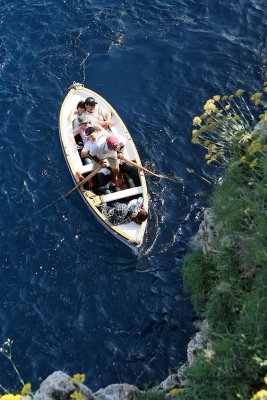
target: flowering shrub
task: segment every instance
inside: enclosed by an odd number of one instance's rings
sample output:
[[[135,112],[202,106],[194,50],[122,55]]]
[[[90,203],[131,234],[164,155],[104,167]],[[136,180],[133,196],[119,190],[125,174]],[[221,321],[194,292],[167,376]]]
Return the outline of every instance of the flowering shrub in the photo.
[[[207,149],[205,157],[208,165],[216,161],[227,163],[233,154],[238,155],[240,163],[247,164],[252,171],[257,165],[258,159],[262,154],[267,152],[266,138],[258,135],[258,130],[267,125],[267,113],[266,109],[267,105],[263,97],[267,90],[267,82],[265,82],[264,93],[258,92],[249,97],[252,103],[261,108],[258,119],[254,115],[254,109],[247,104],[244,95],[245,91],[241,89],[237,90],[234,95],[226,96],[215,96],[204,104],[204,113],[193,118],[193,124],[196,128],[192,132],[192,143],[198,144]]]
[[[0,353],[6,358],[10,361],[11,365],[17,376],[19,381],[20,382],[22,386],[21,393],[19,394],[11,394],[5,387],[0,384],[0,389],[2,389],[5,394],[2,396],[0,396],[0,400],[19,400],[23,396],[28,395],[32,396],[31,387],[31,383],[27,383],[25,384],[14,362],[12,358],[12,345],[13,341],[12,340],[8,338],[2,345],[0,348]]]
[[[256,393],[254,395],[251,399],[252,400],[267,400],[267,390],[263,389],[261,390],[260,390]],[[267,386],[267,374],[264,378],[264,381]]]
[[[267,278],[267,254],[266,250],[267,234],[267,114],[265,98],[267,89],[267,81],[263,93],[257,92],[246,101],[244,91],[240,89],[230,96],[215,96],[204,104],[204,113],[193,119],[194,128],[191,141],[200,145],[207,150],[205,158],[209,165],[219,161],[225,167],[223,179],[215,188],[209,200],[214,223],[214,233],[209,253],[207,257],[203,248],[194,250],[187,255],[183,267],[183,275],[186,287],[190,292],[195,309],[199,316],[208,320],[208,339],[212,344],[212,350],[206,349],[197,353],[194,361],[184,372],[188,382],[177,399],[186,400],[196,399],[204,400],[216,397],[221,400],[237,399],[244,400],[267,400],[267,388],[262,387],[263,376],[267,385],[267,342],[266,338],[267,326],[266,312],[267,306],[266,286]]]
[[[84,373],[82,374],[77,373],[79,374],[74,374],[72,378],[71,377],[70,382],[74,384],[80,382],[82,383],[85,382],[85,375]]]

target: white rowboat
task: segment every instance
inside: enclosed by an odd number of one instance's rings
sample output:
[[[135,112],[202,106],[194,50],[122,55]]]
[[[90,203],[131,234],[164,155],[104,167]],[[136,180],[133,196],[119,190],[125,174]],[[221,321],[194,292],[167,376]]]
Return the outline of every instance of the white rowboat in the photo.
[[[72,124],[67,122],[69,115],[73,109],[76,109],[77,104],[80,100],[84,100],[88,97],[93,97],[100,106],[110,111],[115,125],[111,129],[113,134],[117,134],[121,135],[127,139],[124,151],[125,157],[141,165],[140,159],[132,138],[123,122],[111,105],[97,93],[84,87],[83,85],[74,83],[71,87],[63,102],[60,113],[59,122],[59,126],[60,138],[65,158],[75,184],[77,183],[76,176],[77,171],[83,174],[93,172],[93,164],[83,165],[76,144],[74,144],[72,132],[73,131]],[[104,227],[124,243],[132,248],[135,252],[142,244],[146,228],[147,220],[140,225],[133,221],[126,224],[115,226],[108,221],[100,211],[98,207],[101,201],[99,196],[81,186],[78,190],[90,210]],[[144,208],[148,211],[148,199],[147,188],[144,173],[139,170],[140,186],[119,191],[104,196],[103,200],[106,202],[116,201],[120,199],[126,198],[130,199],[134,196],[142,196],[144,201]]]

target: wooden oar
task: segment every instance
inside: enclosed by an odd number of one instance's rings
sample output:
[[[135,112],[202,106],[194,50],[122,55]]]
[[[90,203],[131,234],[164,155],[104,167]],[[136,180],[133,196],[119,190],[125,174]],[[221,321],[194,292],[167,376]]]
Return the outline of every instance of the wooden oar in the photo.
[[[68,197],[73,193],[73,192],[90,180],[102,169],[102,166],[99,166],[94,170],[86,177],[74,187],[68,192],[63,196]]]
[[[160,178],[168,179],[172,181],[179,181],[182,179],[178,177],[172,177],[160,174],[155,173],[140,165],[131,160],[128,159],[123,156],[121,156],[121,159],[127,163],[131,165],[132,165],[138,169],[142,170],[148,173],[149,174],[154,176]]]
[[[33,215],[35,215],[39,213],[45,209],[49,207],[66,197],[68,197],[75,191],[95,176],[102,168],[103,167],[99,166],[90,174],[86,177],[74,187],[68,192],[59,198],[55,200],[46,206],[33,213]]]

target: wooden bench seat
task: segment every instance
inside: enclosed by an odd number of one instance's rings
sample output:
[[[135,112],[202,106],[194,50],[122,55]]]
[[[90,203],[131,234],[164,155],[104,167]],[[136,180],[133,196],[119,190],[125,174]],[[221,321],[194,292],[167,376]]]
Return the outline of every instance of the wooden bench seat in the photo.
[[[80,169],[79,171],[83,174],[88,172],[92,172],[93,170],[93,163],[85,165],[81,165]]]
[[[102,202],[109,202],[128,197],[136,195],[142,195],[143,192],[142,187],[142,186],[132,188],[123,190],[105,195],[102,195],[101,198]]]

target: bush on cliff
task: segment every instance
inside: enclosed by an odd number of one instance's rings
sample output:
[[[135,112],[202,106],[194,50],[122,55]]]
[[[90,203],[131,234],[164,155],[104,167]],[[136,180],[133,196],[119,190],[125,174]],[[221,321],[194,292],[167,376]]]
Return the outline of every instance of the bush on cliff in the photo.
[[[199,400],[218,398],[222,400],[259,398],[267,393],[265,385],[267,369],[267,227],[267,115],[262,93],[255,93],[250,99],[262,108],[259,124],[242,96],[245,92],[240,90],[233,96],[215,97],[204,105],[206,115],[194,118],[194,123],[200,125],[199,129],[193,131],[193,142],[203,145],[208,151],[205,157],[209,164],[221,159],[225,167],[223,182],[215,189],[210,202],[214,220],[215,232],[209,254],[196,250],[187,256],[183,268],[185,286],[191,293],[194,306],[199,316],[207,318],[209,325],[209,338],[213,347],[197,353],[195,361],[185,372],[190,381],[178,399]],[[243,102],[243,108],[236,105],[240,97]]]

